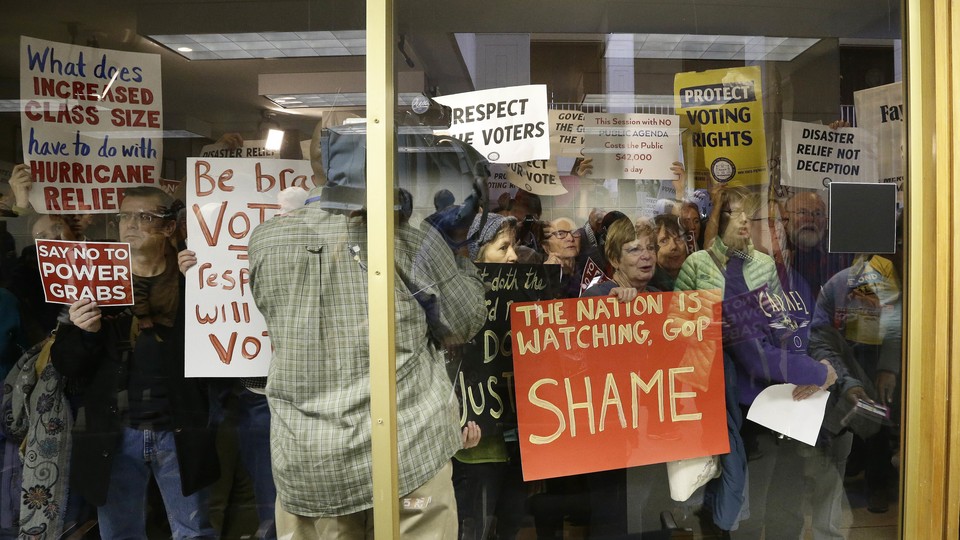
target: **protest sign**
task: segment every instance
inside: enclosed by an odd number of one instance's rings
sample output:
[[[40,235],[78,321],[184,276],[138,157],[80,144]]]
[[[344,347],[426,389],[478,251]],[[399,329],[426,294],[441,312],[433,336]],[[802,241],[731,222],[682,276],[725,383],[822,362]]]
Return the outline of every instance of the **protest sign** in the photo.
[[[310,189],[314,186],[309,161],[270,159],[189,158],[187,164],[187,212],[188,246],[196,252],[197,264],[187,272],[185,348],[187,352],[186,377],[243,377],[266,376],[272,351],[264,319],[257,309],[250,292],[247,247],[252,229],[279,212],[278,195],[285,188]]]
[[[768,182],[768,170],[764,128],[760,68],[755,66],[682,73],[676,74],[674,82],[676,107],[682,127],[687,129],[689,146],[684,148],[692,153],[694,175],[700,185],[705,187],[711,182],[741,186],[764,184]]]
[[[540,265],[477,263],[481,279],[489,285],[485,301],[488,316],[483,329],[454,356],[454,385],[461,402],[461,427],[468,421],[476,421],[485,436],[497,437],[504,428],[510,429],[516,427],[516,402],[513,386],[513,365],[510,323],[510,306],[515,302],[526,302],[555,297],[559,286],[560,266]]]
[[[464,141],[472,146],[491,163],[515,163],[550,158],[550,142],[548,124],[546,85],[528,85],[493,89],[436,97],[435,101],[452,108],[451,127],[443,132]]]
[[[507,179],[514,185],[531,193],[539,195],[561,195],[567,193],[567,189],[564,187],[557,169],[557,165],[555,159],[545,159],[516,163],[512,163],[507,166]]]
[[[876,161],[870,158],[875,146],[875,136],[861,129],[855,128],[839,128],[835,130],[823,125],[783,120],[782,127],[781,170],[781,184],[796,187],[815,189],[825,189],[832,182],[877,182]]]
[[[21,61],[20,94],[23,105],[21,114],[24,160],[30,167],[35,184],[30,194],[31,205],[40,213],[80,214],[117,212],[124,188],[157,184],[161,174],[160,163],[162,156],[162,108],[160,56],[156,54],[134,53],[63,44],[21,36]]]
[[[632,302],[620,303],[612,296],[512,304],[511,320],[520,443],[524,480],[542,479],[729,452],[720,343],[719,310],[714,310],[718,291],[688,291],[671,293],[641,293]]]
[[[580,294],[593,286],[609,279],[604,272],[600,265],[595,262],[593,258],[588,256],[581,275],[580,286]]]
[[[670,168],[679,155],[679,122],[677,116],[656,114],[587,114],[584,123],[584,157],[592,158],[593,170],[589,177],[602,179],[609,178],[647,180],[659,180],[673,177]]]
[[[896,83],[854,92],[854,96],[857,124],[863,131],[876,137],[876,146],[872,155],[868,157],[877,163],[878,181],[882,183],[897,183],[898,199],[902,200],[904,174],[903,149],[904,111],[902,83]]]
[[[503,165],[491,164],[489,168],[491,173],[487,180],[488,192],[489,200],[491,201],[492,209],[496,209],[501,202],[501,198],[508,199],[512,199],[514,194],[518,188],[508,180],[508,165]]]
[[[114,305],[121,306],[134,304],[129,244],[112,242],[80,242],[37,239],[36,243],[38,265],[46,302],[69,305],[81,299],[93,300],[100,306]]]
[[[556,156],[575,157],[582,157],[584,144],[584,113],[580,111],[557,110],[549,109],[551,155]]]
[[[270,150],[266,148],[266,140],[254,140],[250,141],[244,140],[242,146],[233,148],[224,143],[216,143],[204,146],[201,150],[199,157],[204,158],[279,158],[279,150]],[[309,156],[309,151],[303,155]]]

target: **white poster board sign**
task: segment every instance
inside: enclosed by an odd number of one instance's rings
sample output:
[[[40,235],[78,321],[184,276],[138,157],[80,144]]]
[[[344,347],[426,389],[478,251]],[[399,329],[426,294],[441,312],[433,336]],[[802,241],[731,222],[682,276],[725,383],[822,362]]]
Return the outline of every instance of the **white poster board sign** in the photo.
[[[199,157],[204,158],[279,158],[279,150],[270,150],[266,148],[266,140],[254,140],[250,141],[244,140],[242,146],[233,148],[224,143],[215,143],[204,146],[201,150]],[[308,154],[303,156],[307,158]]]
[[[582,157],[584,143],[584,113],[580,111],[560,110],[551,109],[549,113],[550,117],[550,135],[552,156],[576,157]]]
[[[445,133],[460,139],[472,146],[492,163],[515,163],[550,158],[550,140],[546,85],[526,85],[477,91],[433,98],[438,102],[452,108],[451,127]]]
[[[160,55],[109,50],[53,42],[21,36],[20,71],[21,122],[24,162],[29,164],[34,184],[29,201],[39,213],[117,213],[123,190],[129,187],[158,184],[161,176],[162,142],[162,104]]]
[[[898,82],[882,86],[854,92],[854,100],[858,127],[875,136],[877,141],[875,158],[878,165],[879,181],[883,183],[896,183],[898,192],[902,198],[904,175],[903,151],[904,109],[902,83]]]
[[[271,349],[265,321],[255,305],[250,288],[247,244],[254,227],[279,213],[278,194],[285,188],[296,187],[308,190],[314,186],[309,161],[270,159],[189,158],[187,164],[187,211],[188,247],[196,252],[197,264],[186,273],[186,295],[185,374],[189,377],[254,377],[267,375],[271,355]]]
[[[589,177],[603,179],[610,178],[648,180],[668,179],[674,177],[669,168],[680,154],[679,119],[677,115],[645,114],[604,114],[592,113],[584,116],[584,156],[592,159],[593,170]]]
[[[783,120],[782,124],[781,163],[782,185],[814,189],[825,189],[832,182],[877,182],[876,160],[874,154],[876,139],[873,134],[860,128],[839,128],[835,130],[824,125]]]
[[[550,196],[566,194],[568,190],[563,185],[557,167],[556,161],[551,159],[535,160],[522,163],[512,163],[507,166],[507,178],[514,185],[531,193]]]

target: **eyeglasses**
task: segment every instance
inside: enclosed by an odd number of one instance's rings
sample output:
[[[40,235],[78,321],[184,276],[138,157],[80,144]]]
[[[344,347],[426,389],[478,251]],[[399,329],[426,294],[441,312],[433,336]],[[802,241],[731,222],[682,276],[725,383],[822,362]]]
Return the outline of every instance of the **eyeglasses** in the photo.
[[[563,240],[569,235],[573,236],[573,238],[580,238],[582,235],[581,229],[578,229],[573,231],[567,230],[557,230],[552,232],[547,235],[549,236],[553,236],[559,239]]]
[[[133,221],[139,224],[151,225],[155,223],[159,224],[161,222],[165,219],[165,216],[150,212],[120,212],[114,216],[114,219],[118,224]]]
[[[821,211],[810,211],[801,209],[796,211],[790,212],[799,218],[816,219],[822,219],[827,215]]]
[[[653,253],[657,253],[658,247],[653,244],[649,244],[644,246],[635,246],[623,249],[623,252],[627,255],[634,256],[639,255],[644,252]]]

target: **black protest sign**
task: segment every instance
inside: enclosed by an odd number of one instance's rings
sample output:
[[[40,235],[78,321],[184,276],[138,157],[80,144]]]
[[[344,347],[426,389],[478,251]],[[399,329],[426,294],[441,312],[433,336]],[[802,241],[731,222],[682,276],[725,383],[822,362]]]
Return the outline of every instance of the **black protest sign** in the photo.
[[[495,264],[477,264],[481,277],[488,287],[485,300],[487,319],[483,328],[473,339],[458,350],[451,368],[454,387],[461,405],[461,426],[472,420],[480,426],[483,434],[497,434],[516,425],[516,404],[513,381],[513,362],[511,340],[510,307],[512,303],[542,300],[556,297],[560,279],[559,265]]]

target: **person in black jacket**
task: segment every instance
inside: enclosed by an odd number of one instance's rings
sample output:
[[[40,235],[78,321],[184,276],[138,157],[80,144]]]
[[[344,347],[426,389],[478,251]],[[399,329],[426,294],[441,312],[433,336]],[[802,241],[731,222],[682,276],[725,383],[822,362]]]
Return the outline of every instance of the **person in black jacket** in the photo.
[[[69,309],[70,324],[60,326],[50,357],[58,371],[76,386],[78,397],[71,465],[71,486],[98,508],[99,527],[103,538],[145,538],[146,491],[152,474],[161,491],[174,538],[204,538],[217,536],[208,519],[206,487],[219,477],[214,424],[209,420],[207,391],[202,380],[184,378],[184,343],[183,285],[170,237],[176,228],[172,197],[154,187],[128,188],[117,216],[121,241],[129,243],[135,290],[145,291],[135,309],[101,306],[90,300],[77,300]],[[151,324],[143,325],[135,314],[148,314]]]

